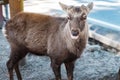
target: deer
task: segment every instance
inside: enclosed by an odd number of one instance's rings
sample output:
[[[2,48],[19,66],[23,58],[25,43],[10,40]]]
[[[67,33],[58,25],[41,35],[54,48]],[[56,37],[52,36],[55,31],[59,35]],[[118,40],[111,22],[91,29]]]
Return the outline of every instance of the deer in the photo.
[[[67,79],[69,80],[73,80],[73,74],[76,60],[78,59],[83,52],[85,48],[88,41],[88,30],[89,30],[87,21],[87,17],[89,13],[92,9],[93,8],[93,4],[92,2],[87,4],[88,5],[75,6],[63,4],[64,3],[59,2],[59,3],[61,7],[67,14],[67,16],[63,17],[57,17],[49,15],[41,14],[37,13],[25,12],[21,12],[17,14],[8,21],[7,22],[4,28],[3,33],[10,45],[11,50],[9,59],[6,64],[8,71],[9,76],[9,80],[14,80],[13,73],[14,75],[13,71],[14,69],[18,80],[22,80],[22,77],[19,68],[19,61],[25,57],[29,52],[32,54],[40,56],[48,56],[50,59],[51,63],[51,67],[53,71],[55,76],[55,80],[62,80],[61,77],[61,64],[64,64],[66,68]]]

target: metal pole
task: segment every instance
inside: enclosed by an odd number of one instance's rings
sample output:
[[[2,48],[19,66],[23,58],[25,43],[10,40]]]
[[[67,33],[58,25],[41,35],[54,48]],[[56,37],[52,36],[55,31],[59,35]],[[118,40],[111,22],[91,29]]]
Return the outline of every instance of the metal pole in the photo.
[[[5,9],[6,19],[8,20],[9,19],[9,15],[7,14],[9,14],[8,9],[8,4],[6,4],[4,5]]]
[[[0,28],[2,28],[3,22],[3,18],[4,20],[2,13],[3,13],[2,10],[2,5],[0,5]]]

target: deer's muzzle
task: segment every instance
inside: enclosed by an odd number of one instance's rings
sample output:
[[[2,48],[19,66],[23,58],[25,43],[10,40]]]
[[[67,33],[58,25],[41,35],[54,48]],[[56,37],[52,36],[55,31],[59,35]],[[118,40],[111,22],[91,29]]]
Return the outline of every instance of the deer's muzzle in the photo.
[[[71,32],[73,36],[78,36],[79,34],[79,30],[72,30]]]

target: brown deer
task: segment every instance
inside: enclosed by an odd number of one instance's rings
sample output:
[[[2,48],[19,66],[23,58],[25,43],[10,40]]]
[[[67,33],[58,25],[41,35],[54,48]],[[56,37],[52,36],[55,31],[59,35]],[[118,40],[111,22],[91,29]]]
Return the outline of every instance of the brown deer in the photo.
[[[55,17],[47,15],[31,13],[21,12],[9,20],[4,28],[4,33],[9,43],[11,48],[11,52],[10,57],[7,63],[7,66],[10,80],[13,80],[13,70],[14,68],[17,75],[18,80],[22,80],[22,78],[19,69],[19,61],[25,57],[28,52],[29,52],[36,55],[45,55],[50,57],[51,62],[51,66],[55,75],[55,80],[61,80],[61,76],[60,72],[61,64],[64,63],[67,71],[68,80],[73,80],[74,62],[75,64],[76,59],[79,58],[83,51],[86,45],[88,38],[88,31],[87,16],[90,11],[93,7],[93,3],[90,3],[86,6],[82,5],[78,7],[79,6],[68,6],[64,4],[60,3],[60,5],[65,12],[67,12],[68,16],[69,17]]]

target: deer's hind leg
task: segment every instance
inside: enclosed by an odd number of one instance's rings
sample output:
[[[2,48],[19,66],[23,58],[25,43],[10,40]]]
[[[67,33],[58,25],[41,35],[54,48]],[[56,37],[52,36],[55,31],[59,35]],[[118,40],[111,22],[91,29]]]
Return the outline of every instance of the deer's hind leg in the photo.
[[[19,47],[15,45],[12,45],[11,48],[11,52],[10,57],[6,65],[7,65],[9,76],[10,80],[14,80],[13,75],[13,70],[14,68],[17,75],[18,80],[22,80],[22,79],[19,69],[19,65],[18,65],[20,60],[24,58],[26,56],[27,52],[27,51],[24,47],[20,46],[22,47],[19,46]]]

